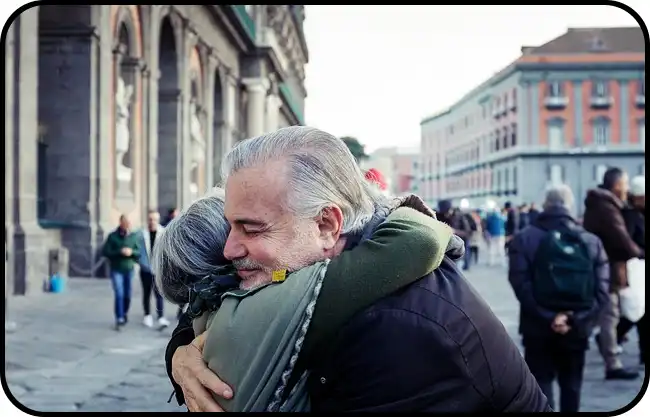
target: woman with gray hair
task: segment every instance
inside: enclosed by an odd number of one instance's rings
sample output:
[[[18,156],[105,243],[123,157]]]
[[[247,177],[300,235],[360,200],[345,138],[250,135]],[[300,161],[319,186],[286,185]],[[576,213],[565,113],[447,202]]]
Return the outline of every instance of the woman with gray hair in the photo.
[[[217,189],[194,203],[167,227],[154,250],[153,262],[161,294],[176,304],[190,303],[187,314],[193,321],[194,335],[204,334],[204,359],[210,368],[237,390],[237,396],[228,400],[215,396],[216,401],[226,411],[309,411],[309,400],[306,387],[307,371],[292,379],[296,363],[315,353],[316,348],[329,340],[355,314],[378,300],[415,281],[438,267],[452,238],[452,229],[432,217],[406,207],[395,209],[369,238],[354,248],[330,260],[323,261],[294,272],[283,270],[273,272],[273,282],[250,289],[239,289],[239,282],[230,263],[223,257],[223,250],[230,228],[223,215],[223,191]],[[377,270],[383,271],[383,279],[372,278]]]

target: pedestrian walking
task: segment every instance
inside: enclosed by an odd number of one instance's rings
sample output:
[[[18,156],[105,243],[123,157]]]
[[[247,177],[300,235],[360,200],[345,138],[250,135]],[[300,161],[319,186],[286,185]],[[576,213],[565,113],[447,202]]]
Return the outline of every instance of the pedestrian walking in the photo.
[[[637,176],[632,179],[629,194],[628,205],[623,209],[623,214],[628,232],[636,244],[645,252],[645,176]],[[621,316],[617,330],[617,336],[618,344],[621,345],[626,337],[626,335],[633,327],[637,326],[640,356],[640,364],[644,366],[648,353],[648,339],[650,336],[648,333],[647,320],[645,314],[638,322],[634,323],[626,318]]]
[[[115,329],[118,330],[128,322],[128,315],[131,299],[132,280],[135,264],[138,260],[140,256],[140,251],[137,234],[131,233],[131,225],[130,221],[126,215],[122,214],[119,221],[119,225],[117,229],[110,233],[103,247],[103,255],[108,259],[110,272],[110,276],[115,298],[114,308],[115,320]]]
[[[542,212],[533,224],[514,236],[509,245],[509,280],[520,303],[520,321],[519,328],[525,351],[525,361],[550,403],[554,407],[553,383],[557,378],[560,388],[560,412],[579,412],[586,349],[597,316],[608,301],[609,267],[602,243],[596,236],[584,230],[573,217],[574,199],[569,187],[562,185],[548,189]]]
[[[505,216],[496,209],[491,207],[488,212],[485,221],[486,238],[488,253],[488,266],[505,265]]]
[[[152,328],[154,324],[154,319],[150,309],[151,294],[153,293],[155,299],[157,320],[158,328],[162,329],[169,326],[169,322],[164,315],[164,300],[155,285],[155,278],[151,268],[151,256],[156,240],[165,229],[159,222],[160,218],[159,212],[152,210],[148,212],[147,224],[147,228],[142,230],[139,237],[140,251],[139,263],[140,269],[140,277],[142,286],[143,298],[143,307],[144,315],[143,324],[147,327]]]
[[[605,172],[602,183],[599,187],[588,191],[585,201],[585,210],[583,218],[583,225],[586,230],[596,235],[601,239],[610,263],[610,284],[609,295],[610,299],[602,313],[598,323],[600,331],[596,338],[599,350],[604,359],[606,371],[605,375],[606,379],[633,379],[639,376],[637,370],[624,368],[619,356],[620,352],[617,340],[617,328],[620,318],[619,291],[627,286],[627,262],[633,258],[644,257],[644,251],[634,242],[627,229],[622,212],[628,197],[629,182],[627,174],[618,168],[612,167]]]

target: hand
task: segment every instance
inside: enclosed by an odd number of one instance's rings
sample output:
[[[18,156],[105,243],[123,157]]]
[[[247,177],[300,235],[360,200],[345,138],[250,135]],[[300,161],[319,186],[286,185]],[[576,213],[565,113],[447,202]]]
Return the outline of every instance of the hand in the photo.
[[[203,359],[202,351],[205,343],[205,332],[196,338],[190,345],[181,347],[177,349],[172,358],[172,376],[177,384],[181,386],[185,399],[186,404],[190,412],[221,412],[224,410],[216,403],[210,391],[228,400],[233,397],[232,389],[223,382],[208,368]]]
[[[563,335],[567,333],[572,328],[568,324],[568,315],[564,313],[560,313],[556,315],[556,316],[551,326],[554,332]]]
[[[125,247],[121,249],[121,251],[122,255],[128,257],[132,255],[132,249],[127,247]]]

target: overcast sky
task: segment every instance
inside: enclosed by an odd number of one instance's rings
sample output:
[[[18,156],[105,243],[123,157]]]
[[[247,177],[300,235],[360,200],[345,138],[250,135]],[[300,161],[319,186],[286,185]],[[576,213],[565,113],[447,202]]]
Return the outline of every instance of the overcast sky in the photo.
[[[608,6],[308,6],[306,10],[305,30],[310,53],[306,83],[308,94],[306,105],[306,123],[339,136],[348,135],[357,137],[370,150],[386,146],[417,146],[419,142],[419,123],[421,119],[451,105],[466,93],[517,58],[522,45],[540,45],[564,33],[568,27],[639,26],[634,18],[621,9]],[[650,1],[626,0],[647,22],[650,17]]]

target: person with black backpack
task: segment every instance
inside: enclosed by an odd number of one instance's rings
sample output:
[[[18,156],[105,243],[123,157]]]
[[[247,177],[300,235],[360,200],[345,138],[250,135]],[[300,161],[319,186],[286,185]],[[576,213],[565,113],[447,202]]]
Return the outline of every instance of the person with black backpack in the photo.
[[[520,327],[526,363],[553,407],[553,382],[557,378],[560,388],[560,413],[579,411],[585,355],[593,328],[599,314],[608,301],[609,275],[609,265],[602,243],[599,238],[583,229],[571,214],[574,206],[574,199],[571,189],[565,185],[551,187],[547,192],[543,209],[534,224],[517,234],[511,241],[509,263],[509,280],[520,305]]]

